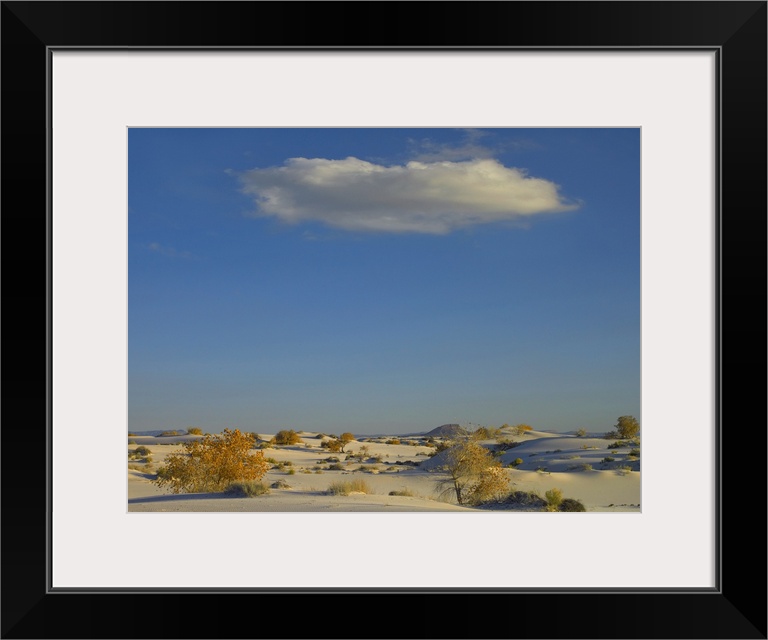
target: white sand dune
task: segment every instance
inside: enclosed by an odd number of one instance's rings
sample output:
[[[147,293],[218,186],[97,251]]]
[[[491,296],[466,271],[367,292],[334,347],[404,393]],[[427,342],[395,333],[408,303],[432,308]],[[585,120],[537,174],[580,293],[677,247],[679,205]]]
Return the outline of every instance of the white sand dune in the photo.
[[[128,447],[129,451],[140,445],[148,446],[152,453],[152,467],[129,461],[128,480],[128,511],[133,512],[203,512],[212,511],[255,512],[368,511],[372,512],[445,511],[478,512],[478,508],[459,506],[452,497],[438,494],[438,480],[443,476],[439,469],[440,455],[430,457],[435,451],[417,437],[399,437],[401,444],[385,444],[386,440],[399,436],[364,438],[350,442],[343,453],[330,453],[313,433],[301,432],[302,442],[296,445],[272,447],[263,450],[264,456],[278,464],[261,479],[267,486],[280,481],[281,486],[272,488],[268,494],[247,498],[233,497],[223,494],[170,494],[153,484],[154,472],[170,453],[183,452],[183,440],[200,436],[157,437],[143,436],[129,438],[136,444]],[[639,458],[630,455],[631,446],[608,450],[611,440],[531,431],[527,436],[511,439],[521,442],[498,457],[511,481],[510,490],[543,492],[558,487],[565,497],[579,499],[589,511],[640,511],[640,487]],[[369,494],[328,495],[330,484],[361,479],[368,485]],[[346,456],[358,453],[362,447],[368,447],[364,463]],[[515,467],[509,467],[518,459],[523,461]],[[409,495],[389,495],[392,491]],[[267,441],[271,434],[260,434]]]

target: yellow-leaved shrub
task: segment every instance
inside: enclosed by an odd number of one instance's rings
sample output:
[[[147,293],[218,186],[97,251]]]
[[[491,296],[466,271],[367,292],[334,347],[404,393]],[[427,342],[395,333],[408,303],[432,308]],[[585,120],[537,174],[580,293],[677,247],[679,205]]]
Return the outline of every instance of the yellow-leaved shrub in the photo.
[[[260,480],[266,473],[270,466],[266,461],[261,451],[252,451],[255,439],[253,435],[234,430],[225,429],[221,434],[206,434],[202,439],[183,443],[184,452],[169,454],[165,459],[165,464],[158,470],[155,482],[158,486],[176,494],[181,493],[216,492],[225,490],[231,482]]]

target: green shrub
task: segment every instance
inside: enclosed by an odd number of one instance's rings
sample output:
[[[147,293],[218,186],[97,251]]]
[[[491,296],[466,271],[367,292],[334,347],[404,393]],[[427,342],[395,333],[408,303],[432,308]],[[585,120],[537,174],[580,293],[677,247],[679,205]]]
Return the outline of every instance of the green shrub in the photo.
[[[615,460],[615,458],[609,456],[605,456],[601,461],[601,462],[606,463],[614,462]]]
[[[579,437],[583,437],[587,435],[587,433],[586,429],[582,428],[579,428],[576,432],[576,436]]]
[[[570,498],[564,498],[560,504],[558,510],[562,512],[585,512],[586,509],[582,502],[578,500]]]
[[[581,464],[573,465],[568,468],[569,471],[591,471],[593,468],[591,464],[587,463],[583,463]]]
[[[128,458],[132,460],[139,459],[145,457],[151,456],[152,452],[148,447],[142,445],[133,450],[129,451]]]
[[[257,481],[240,481],[229,484],[225,491],[229,495],[240,497],[252,497],[269,493],[269,487],[264,483]]]
[[[623,448],[628,446],[628,443],[624,441],[617,441],[607,446],[609,447],[606,448],[610,449],[614,449]]]
[[[562,491],[556,488],[553,488],[545,492],[545,498],[547,505],[547,511],[556,511],[559,507],[563,500]]]
[[[523,460],[522,459],[518,457],[510,463],[513,467],[516,467],[522,464],[523,462]]]
[[[629,451],[628,455],[631,456],[639,457],[640,455],[640,450],[638,449],[633,449]]]
[[[202,428],[192,427],[187,429],[187,433],[190,435],[203,435]]]
[[[287,475],[295,475],[296,471],[294,468],[290,468],[287,473],[289,474]]]

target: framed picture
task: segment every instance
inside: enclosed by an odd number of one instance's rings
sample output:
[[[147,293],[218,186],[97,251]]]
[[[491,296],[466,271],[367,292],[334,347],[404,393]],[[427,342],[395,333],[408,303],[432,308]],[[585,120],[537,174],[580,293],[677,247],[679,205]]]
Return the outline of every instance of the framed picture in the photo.
[[[6,314],[13,375],[6,376],[6,405],[17,409],[3,430],[3,638],[101,638],[154,633],[167,637],[326,637],[332,618],[322,605],[341,605],[343,624],[333,624],[332,636],[752,638],[766,638],[765,543],[765,486],[764,376],[749,375],[756,353],[764,366],[766,161],[766,2],[635,3],[631,2],[381,3],[3,3],[3,34]],[[597,145],[594,131],[635,131],[640,148],[640,245],[628,248],[641,258],[642,507],[602,513],[248,512],[140,512],[126,507],[125,448],[129,408],[129,284],[147,275],[128,267],[132,132],[195,132],[170,154],[147,147],[144,162],[162,165],[163,189],[183,190],[190,210],[170,215],[158,197],[151,201],[170,226],[195,217],[196,200],[231,207],[201,181],[187,181],[201,157],[220,152],[222,131],[273,132],[253,139],[240,153],[272,146],[275,156],[338,162],[369,133],[367,163],[380,172],[392,163],[380,141],[413,131],[420,154],[450,172],[470,144],[475,160],[491,147],[471,136],[516,131],[559,133],[549,144],[566,144],[562,132],[582,132],[581,145]],[[266,207],[267,215],[312,220],[301,234],[360,224],[317,193],[293,191],[292,208]],[[439,235],[486,215],[441,210],[440,229],[423,216],[370,214],[378,232],[406,231]],[[242,157],[230,165],[262,204],[272,183],[259,163],[244,179]],[[583,184],[604,185],[605,198],[619,191],[611,170],[580,162]],[[148,254],[193,260],[194,249],[150,238],[140,240]],[[390,619],[393,608],[417,611],[418,629]],[[42,317],[46,318],[46,384],[35,385],[42,354]],[[275,255],[269,284],[278,289],[288,265]],[[395,188],[427,207],[425,196],[407,180]],[[46,304],[29,286],[33,273],[46,280]],[[174,380],[167,375],[151,397],[172,397]],[[301,151],[285,152],[284,133],[299,135]],[[605,236],[605,252],[620,257],[619,236]],[[742,584],[734,568],[746,566],[761,579]],[[162,368],[161,350],[146,343],[147,360]],[[508,173],[491,153],[482,167]],[[290,189],[293,163],[279,169]],[[591,238],[600,236],[609,216],[595,223]],[[35,236],[42,247],[35,252],[21,239]],[[424,21],[412,15],[417,4],[432,16]],[[177,308],[166,314],[185,331]],[[574,202],[563,199],[548,207],[565,210]],[[318,33],[306,27],[338,23]],[[341,24],[376,25],[351,31]],[[303,605],[316,615],[296,616]]]

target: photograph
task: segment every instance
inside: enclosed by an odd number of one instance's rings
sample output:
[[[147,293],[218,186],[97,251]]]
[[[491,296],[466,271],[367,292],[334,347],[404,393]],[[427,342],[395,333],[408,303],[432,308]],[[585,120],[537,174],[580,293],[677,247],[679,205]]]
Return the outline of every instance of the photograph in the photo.
[[[765,412],[765,350],[767,1],[429,3],[89,2],[2,0],[4,356],[1,638],[518,638],[767,639]],[[321,614],[332,601],[339,610],[332,623]]]
[[[641,128],[131,128],[128,132],[128,511],[402,511],[639,512],[641,507],[640,264]]]

